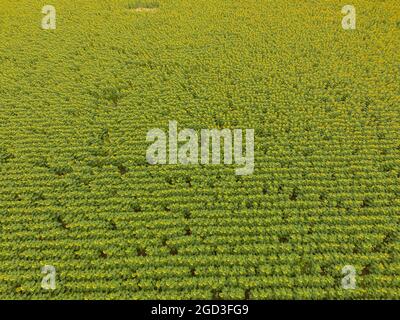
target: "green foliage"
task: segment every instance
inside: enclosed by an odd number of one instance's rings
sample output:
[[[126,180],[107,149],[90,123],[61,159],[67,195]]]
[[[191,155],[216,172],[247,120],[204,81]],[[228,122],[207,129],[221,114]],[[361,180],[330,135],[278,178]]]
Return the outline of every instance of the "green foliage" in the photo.
[[[57,30],[41,30],[38,1],[0,1],[0,299],[400,299],[400,135],[399,0],[357,1],[357,29],[350,33],[341,29],[341,0],[287,1],[235,0],[86,1],[57,0]],[[180,165],[150,166],[146,161],[146,134],[152,128],[167,128],[169,120],[177,120],[180,128],[253,128],[255,132],[255,174],[235,177],[235,165]],[[56,291],[41,290],[42,266],[55,265],[57,272]],[[357,272],[357,289],[345,291],[341,286],[343,266],[352,264]],[[159,7],[149,15],[136,12]]]

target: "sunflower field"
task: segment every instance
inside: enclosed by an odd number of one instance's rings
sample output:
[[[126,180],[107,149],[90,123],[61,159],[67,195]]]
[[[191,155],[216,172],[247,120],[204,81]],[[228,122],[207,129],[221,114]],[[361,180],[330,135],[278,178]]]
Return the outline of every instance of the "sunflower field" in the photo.
[[[400,299],[400,4],[398,0],[235,0],[54,0],[50,2],[34,0],[0,0],[0,299]],[[254,128],[254,174],[237,176],[233,165],[151,165],[146,162],[146,133],[153,128],[167,129],[169,120],[176,120],[181,128]],[[42,29],[42,7],[51,4],[56,10],[56,29]],[[356,9],[356,29],[344,30],[342,7],[348,3]],[[43,266],[55,266],[55,287],[49,290],[42,287]],[[344,266],[353,266],[353,288],[344,288]]]

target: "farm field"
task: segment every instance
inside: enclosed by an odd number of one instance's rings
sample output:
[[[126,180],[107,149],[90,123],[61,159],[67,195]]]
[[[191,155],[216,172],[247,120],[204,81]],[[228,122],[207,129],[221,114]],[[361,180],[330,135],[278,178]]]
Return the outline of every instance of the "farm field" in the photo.
[[[358,10],[356,30],[342,29],[342,0],[170,0],[148,1],[111,0],[55,0],[57,29],[42,30],[42,7],[48,3],[31,0],[0,0],[0,299],[400,299],[400,5],[398,0],[348,1]],[[178,129],[254,129],[254,173],[246,175],[235,175],[236,165],[186,165],[180,164],[150,165],[146,160],[146,133],[155,127],[167,131],[169,121],[177,121]],[[56,269],[56,289],[43,290],[41,269],[48,264]],[[356,287],[348,290],[343,287],[343,267],[353,266]]]

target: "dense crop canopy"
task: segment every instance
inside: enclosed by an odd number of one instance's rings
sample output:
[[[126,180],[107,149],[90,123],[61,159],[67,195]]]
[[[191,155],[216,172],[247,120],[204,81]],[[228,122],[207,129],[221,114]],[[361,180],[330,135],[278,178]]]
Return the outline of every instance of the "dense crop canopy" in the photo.
[[[33,0],[0,0],[0,298],[7,299],[146,299],[167,298],[285,299],[400,298],[400,67],[400,8],[398,0],[374,1],[351,0],[357,11],[357,30],[343,30],[341,25],[343,1],[219,0],[102,1],[68,0],[51,1],[57,10],[57,29],[41,29],[41,4]],[[153,128],[166,129],[173,119],[183,128],[255,129],[254,174],[237,177],[233,165],[149,165],[146,161],[146,133]],[[56,290],[41,289],[41,268],[47,264],[57,269]],[[347,265],[355,266],[357,289],[342,289],[342,268]]]

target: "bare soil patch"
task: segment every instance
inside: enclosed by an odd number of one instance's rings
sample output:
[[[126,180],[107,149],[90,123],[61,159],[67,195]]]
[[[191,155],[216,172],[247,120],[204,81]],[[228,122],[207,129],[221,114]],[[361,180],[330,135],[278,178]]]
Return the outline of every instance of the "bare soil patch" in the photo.
[[[134,10],[137,12],[154,12],[158,11],[158,8],[148,8],[143,7],[139,8],[135,8]]]

